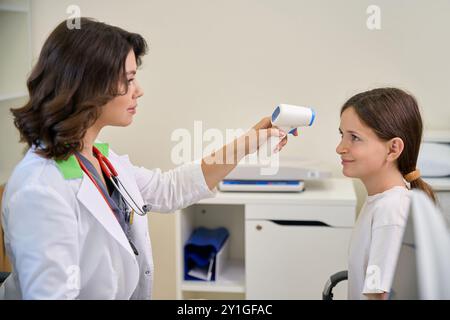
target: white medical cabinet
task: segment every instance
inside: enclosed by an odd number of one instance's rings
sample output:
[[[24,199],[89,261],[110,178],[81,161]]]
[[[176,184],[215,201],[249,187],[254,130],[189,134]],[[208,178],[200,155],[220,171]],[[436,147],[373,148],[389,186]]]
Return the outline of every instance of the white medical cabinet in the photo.
[[[177,299],[193,298],[281,299],[321,299],[322,290],[329,276],[338,270],[347,270],[348,247],[355,219],[356,199],[352,179],[325,179],[305,182],[305,191],[300,193],[282,193],[218,192],[215,198],[206,199],[176,213]],[[184,244],[193,230],[200,226],[212,228],[225,227],[230,231],[229,246],[229,258],[220,281],[184,281],[183,250]],[[346,283],[336,290],[336,298],[346,299]]]

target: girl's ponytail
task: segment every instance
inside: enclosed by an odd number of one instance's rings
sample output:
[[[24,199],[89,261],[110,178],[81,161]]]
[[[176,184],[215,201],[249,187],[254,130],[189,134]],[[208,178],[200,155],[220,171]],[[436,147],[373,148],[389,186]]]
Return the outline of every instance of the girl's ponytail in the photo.
[[[433,201],[436,205],[437,201],[437,200],[435,195],[432,189],[420,176],[420,171],[417,169],[409,173],[404,176],[405,180],[410,183],[411,189],[419,189],[426,193]]]

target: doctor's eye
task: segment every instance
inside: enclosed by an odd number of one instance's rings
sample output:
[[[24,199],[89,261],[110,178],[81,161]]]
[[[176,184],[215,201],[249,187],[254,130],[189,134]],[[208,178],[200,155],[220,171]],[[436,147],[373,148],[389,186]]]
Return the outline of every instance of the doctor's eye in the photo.
[[[351,136],[352,141],[360,141],[360,138],[353,134]]]

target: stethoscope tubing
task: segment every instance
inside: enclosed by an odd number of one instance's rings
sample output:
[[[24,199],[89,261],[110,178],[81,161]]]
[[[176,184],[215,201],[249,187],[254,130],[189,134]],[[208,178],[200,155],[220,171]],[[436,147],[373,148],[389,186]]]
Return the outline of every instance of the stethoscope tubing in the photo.
[[[110,180],[114,187],[120,194],[128,206],[137,214],[141,216],[144,216],[151,210],[148,205],[144,205],[141,210],[139,206],[133,198],[129,193],[123,184],[118,177],[118,174],[114,167],[108,159],[94,146],[93,149],[94,154],[98,161],[102,171],[109,180]],[[102,195],[104,199],[108,204],[112,211],[112,209],[109,203],[96,182],[91,175],[87,169],[77,156],[76,156],[79,163],[82,169],[89,177],[93,182]],[[127,195],[126,197],[120,187],[121,186]],[[128,199],[130,199],[134,206],[129,203]]]

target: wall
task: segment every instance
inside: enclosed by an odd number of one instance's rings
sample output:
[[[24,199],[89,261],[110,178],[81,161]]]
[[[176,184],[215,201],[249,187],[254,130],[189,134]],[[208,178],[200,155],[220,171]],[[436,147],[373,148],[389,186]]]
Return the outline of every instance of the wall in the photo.
[[[0,185],[5,183],[17,162],[20,161],[25,150],[25,145],[19,143],[19,133],[14,126],[12,114],[9,109],[23,106],[26,102],[26,98],[11,99],[13,100],[0,101],[0,145],[3,151],[0,156]]]

